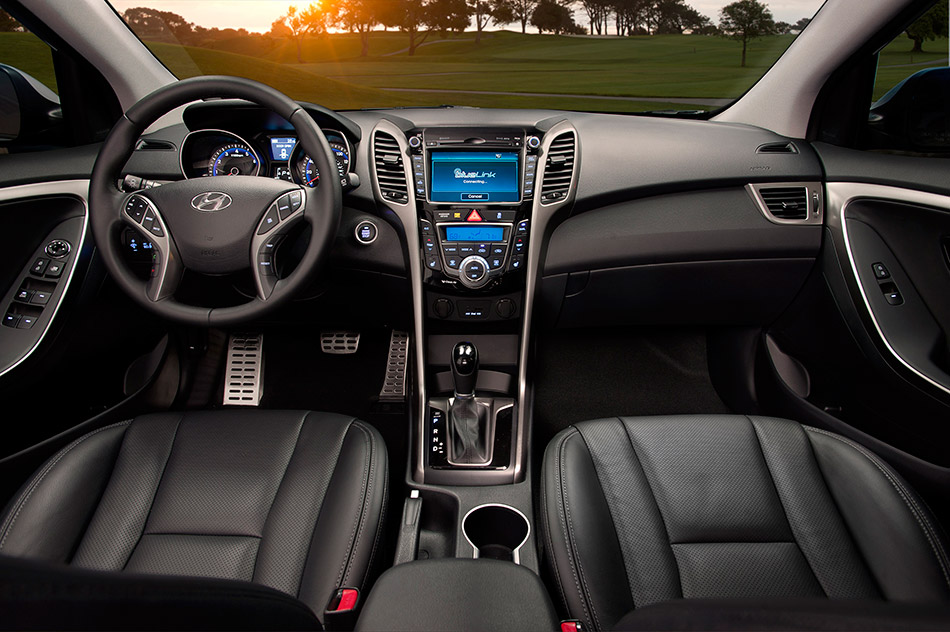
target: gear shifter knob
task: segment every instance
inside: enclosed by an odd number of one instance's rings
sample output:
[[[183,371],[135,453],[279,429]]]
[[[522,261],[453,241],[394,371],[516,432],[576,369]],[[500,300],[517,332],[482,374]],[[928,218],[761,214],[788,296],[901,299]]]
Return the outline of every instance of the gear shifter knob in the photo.
[[[454,380],[455,392],[456,397],[473,395],[477,381],[478,363],[478,354],[477,349],[473,343],[464,341],[456,344],[453,353],[451,366]]]

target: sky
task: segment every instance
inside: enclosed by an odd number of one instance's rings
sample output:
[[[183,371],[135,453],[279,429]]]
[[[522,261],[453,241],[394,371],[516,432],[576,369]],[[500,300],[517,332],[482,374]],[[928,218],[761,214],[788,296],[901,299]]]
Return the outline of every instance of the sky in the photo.
[[[309,5],[311,1],[285,0],[110,0],[119,13],[133,7],[146,6],[179,14],[189,21],[207,28],[245,28],[250,31],[267,32],[272,22],[286,11],[287,7],[292,4],[302,8]],[[825,0],[764,0],[771,10],[776,21],[794,22],[803,17],[811,17]],[[717,22],[720,8],[732,0],[686,0],[688,4]],[[575,11],[576,20],[581,21],[583,11]]]

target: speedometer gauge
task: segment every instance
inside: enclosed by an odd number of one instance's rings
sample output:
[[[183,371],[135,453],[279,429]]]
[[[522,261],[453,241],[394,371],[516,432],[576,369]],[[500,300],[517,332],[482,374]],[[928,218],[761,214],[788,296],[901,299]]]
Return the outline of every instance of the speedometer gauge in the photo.
[[[242,143],[232,143],[219,147],[212,155],[207,174],[211,176],[228,175],[240,175],[255,176],[259,173],[260,162],[255,153],[246,145]]]
[[[297,161],[296,170],[301,183],[313,188],[318,184],[320,175],[311,158],[303,153]],[[350,161],[348,148],[341,143],[331,142],[329,145],[334,155],[337,166],[338,175],[342,178],[348,173]]]

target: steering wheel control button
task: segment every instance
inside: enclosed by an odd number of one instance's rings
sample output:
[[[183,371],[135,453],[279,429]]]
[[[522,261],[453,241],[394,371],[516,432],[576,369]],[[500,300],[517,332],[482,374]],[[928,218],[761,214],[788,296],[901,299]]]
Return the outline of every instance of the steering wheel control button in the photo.
[[[487,280],[489,268],[488,262],[480,256],[470,256],[463,260],[461,264],[461,274],[460,278],[466,286],[474,288],[483,285]]]
[[[46,270],[45,275],[48,278],[59,278],[63,271],[65,266],[65,262],[59,261],[51,261]]]
[[[276,203],[280,220],[283,220],[293,213],[294,210],[290,199],[290,195],[286,194],[278,199]]]
[[[135,222],[140,224],[142,221],[148,208],[148,206],[144,199],[137,196],[132,196],[126,204],[125,212],[128,217]]]
[[[150,274],[151,277],[156,277],[160,268],[161,264],[161,257],[158,251],[153,250]]]
[[[53,258],[62,258],[68,255],[71,249],[69,242],[59,239],[55,239],[48,244],[45,249],[46,254]]]
[[[271,230],[276,227],[279,222],[279,214],[277,204],[271,206],[261,222],[261,225],[257,233],[259,236],[267,233]]]
[[[30,299],[30,303],[39,305],[43,305],[47,304],[51,296],[50,292],[38,290],[33,293]]]
[[[37,258],[31,268],[31,274],[38,276],[43,276],[46,270],[49,263],[49,259],[43,258]]]
[[[298,210],[302,205],[303,201],[303,192],[299,190],[295,191],[292,191],[289,195],[291,206],[294,211]]]
[[[371,221],[365,220],[362,221],[356,226],[355,231],[356,240],[363,245],[370,245],[378,238],[378,227]]]
[[[273,256],[269,254],[261,254],[259,257],[259,268],[262,276],[275,276],[273,265]]]

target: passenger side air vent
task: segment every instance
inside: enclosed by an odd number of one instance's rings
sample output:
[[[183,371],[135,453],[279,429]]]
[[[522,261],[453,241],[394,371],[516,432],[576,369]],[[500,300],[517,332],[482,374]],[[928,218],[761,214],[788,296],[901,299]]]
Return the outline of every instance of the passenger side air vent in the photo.
[[[377,180],[381,196],[385,199],[402,204],[407,203],[409,199],[402,152],[396,139],[388,133],[377,131],[374,136],[374,152]]]
[[[797,154],[799,149],[791,142],[780,143],[771,143],[760,145],[756,150],[756,154]]]
[[[778,219],[789,220],[803,220],[808,218],[808,204],[807,191],[805,187],[783,187],[779,188],[760,188],[760,193],[766,206],[771,214]]]
[[[746,187],[762,213],[769,221],[779,224],[801,224],[810,225],[821,224],[823,220],[823,187],[820,182],[790,185],[782,183],[751,184]]]
[[[573,132],[566,132],[556,137],[552,142],[548,151],[543,180],[540,192],[541,204],[547,204],[555,203],[565,199],[570,191],[575,161],[575,137]]]

